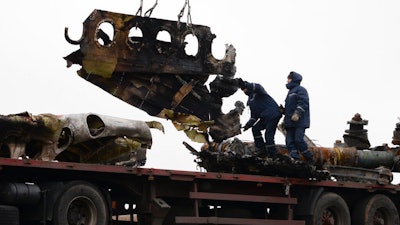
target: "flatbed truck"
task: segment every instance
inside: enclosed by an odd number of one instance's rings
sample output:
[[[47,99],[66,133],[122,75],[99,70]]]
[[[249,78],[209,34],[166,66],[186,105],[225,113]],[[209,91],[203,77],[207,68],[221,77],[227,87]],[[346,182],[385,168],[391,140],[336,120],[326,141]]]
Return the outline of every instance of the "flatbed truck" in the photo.
[[[399,225],[400,187],[389,182],[372,182],[365,180],[318,179],[314,177],[296,177],[273,174],[266,175],[211,171],[203,172],[159,169],[56,160],[49,157],[41,157],[49,160],[32,159],[21,154],[18,158],[0,157],[0,225],[113,225],[136,224],[141,225],[206,224],[253,225]],[[215,37],[208,27],[144,17],[94,10],[84,23],[83,35],[77,42],[68,37],[68,28],[64,32],[68,42],[82,48],[65,57],[68,67],[75,63],[83,66],[78,72],[81,77],[130,104],[143,110],[152,115],[170,119],[163,108],[174,109],[173,115],[179,113],[197,116],[202,120],[209,120],[210,115],[220,116],[221,98],[231,96],[237,89],[231,82],[236,71],[235,62],[235,49],[230,45],[223,60],[218,60],[211,56],[211,42]],[[186,35],[196,34],[199,46],[197,56],[185,55]],[[208,91],[204,84],[210,74],[222,74],[225,79],[211,82],[214,91]],[[168,42],[161,41],[156,38],[161,31],[167,31],[172,39]],[[101,28],[103,23],[111,25],[114,31],[107,36]],[[143,35],[131,36],[130,31],[141,29]],[[96,135],[100,127],[89,129],[89,134]],[[224,119],[217,117],[216,122]],[[225,125],[229,120],[218,125]],[[20,150],[19,145],[13,149]],[[357,151],[351,151],[357,156]]]
[[[0,158],[0,225],[22,224],[88,225],[131,224],[161,225],[180,224],[237,224],[320,225],[324,224],[339,225],[373,224],[392,225],[399,224],[398,210],[400,201],[400,186],[393,184],[366,183],[347,181],[324,180],[243,174],[187,171],[145,168],[133,168],[124,166],[18,159]]]

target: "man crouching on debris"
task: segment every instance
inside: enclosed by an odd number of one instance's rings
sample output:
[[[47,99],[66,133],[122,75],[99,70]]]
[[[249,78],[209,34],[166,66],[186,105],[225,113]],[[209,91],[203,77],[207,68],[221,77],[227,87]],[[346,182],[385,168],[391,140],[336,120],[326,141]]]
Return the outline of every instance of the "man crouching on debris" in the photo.
[[[277,126],[282,115],[276,102],[265,90],[260,84],[255,83],[251,83],[244,81],[239,78],[239,85],[241,89],[248,97],[247,105],[250,107],[251,117],[248,121],[243,128],[245,131],[252,127],[252,132],[254,140],[258,153],[258,155],[263,157],[265,156],[274,157],[276,154],[276,150],[275,143],[274,139]],[[265,143],[262,135],[261,130],[265,130]]]
[[[314,154],[308,149],[308,146],[304,139],[305,131],[310,125],[309,98],[307,90],[302,86],[300,84],[302,80],[302,76],[298,73],[291,71],[287,78],[287,82],[286,86],[289,90],[287,96],[285,100],[285,110],[284,124],[286,131],[286,146],[290,155],[294,161],[299,161],[299,152],[303,155],[306,161],[310,164],[315,164]]]

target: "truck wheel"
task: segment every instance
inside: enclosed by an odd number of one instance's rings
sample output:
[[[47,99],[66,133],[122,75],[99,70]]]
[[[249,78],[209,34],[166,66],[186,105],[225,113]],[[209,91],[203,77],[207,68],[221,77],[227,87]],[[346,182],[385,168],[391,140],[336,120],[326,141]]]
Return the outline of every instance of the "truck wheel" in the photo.
[[[81,181],[75,181],[67,184],[55,204],[53,220],[55,225],[109,225],[109,215],[107,203],[99,189],[89,183]]]
[[[352,217],[352,224],[363,225],[399,225],[399,216],[396,207],[392,201],[386,196],[381,194],[376,194],[378,195],[373,195],[361,201],[355,206]]]
[[[340,196],[335,193],[327,192],[321,195],[318,200],[315,206],[313,216],[311,222],[306,224],[313,225],[349,225],[351,221],[350,217],[350,213],[348,207],[346,203],[341,196]]]
[[[19,223],[19,211],[17,207],[13,206],[4,205],[0,205],[0,225],[18,225]]]

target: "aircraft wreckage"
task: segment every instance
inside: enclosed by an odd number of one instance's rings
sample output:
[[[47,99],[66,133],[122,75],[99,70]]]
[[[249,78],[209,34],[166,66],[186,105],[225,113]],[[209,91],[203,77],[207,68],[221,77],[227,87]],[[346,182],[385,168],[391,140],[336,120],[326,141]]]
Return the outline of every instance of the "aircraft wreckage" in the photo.
[[[92,113],[60,115],[46,114],[33,115],[27,112],[8,115],[0,115],[0,141],[1,145],[0,156],[14,158],[28,158],[47,161],[52,161],[56,160],[61,161],[111,164],[133,166],[137,166],[144,165],[146,161],[146,151],[151,148],[152,142],[152,138],[150,128],[156,128],[163,131],[163,126],[159,123],[154,121],[146,122],[101,115]]]
[[[235,50],[232,45],[227,46],[225,57],[221,60],[215,59],[211,53],[211,44],[215,36],[208,27],[145,17],[126,15],[98,10],[94,10],[84,23],[82,38],[76,42],[68,37],[68,29],[65,30],[65,38],[72,44],[79,44],[81,48],[65,57],[69,66],[76,63],[83,66],[77,73],[83,78],[119,98],[151,115],[171,120],[178,130],[184,130],[191,139],[198,142],[208,142],[208,133],[216,141],[221,141],[240,133],[240,117],[245,105],[241,102],[235,102],[235,108],[226,114],[221,113],[222,98],[232,95],[237,89],[236,81],[233,77],[235,73]],[[25,112],[20,114],[0,115],[0,130],[1,156],[15,158],[30,158],[39,160],[113,164],[131,166],[143,166],[146,159],[146,150],[150,149],[152,140],[149,128],[163,129],[159,122],[145,122],[129,120],[90,113],[65,115],[42,114],[35,115]],[[198,41],[198,53],[194,56],[186,54],[185,49],[186,43],[184,38],[188,35],[194,35]],[[171,37],[171,42],[157,41],[157,34],[162,31],[167,31]],[[103,23],[111,23],[114,31],[109,35],[101,29]],[[209,84],[210,90],[204,84],[212,73],[218,76]],[[130,35],[132,30],[140,30],[142,35],[138,37]]]
[[[209,27],[153,18],[122,14],[98,10],[94,10],[84,22],[82,37],[78,40],[72,40],[65,28],[65,38],[71,44],[80,45],[80,49],[64,57],[68,67],[75,64],[81,65],[78,75],[116,97],[146,112],[150,115],[171,120],[178,130],[184,130],[191,140],[205,143],[199,152],[188,144],[183,143],[197,158],[198,165],[208,171],[311,177],[319,179],[334,179],[366,180],[377,183],[389,183],[393,177],[391,171],[400,171],[398,147],[390,149],[387,145],[371,148],[363,126],[367,124],[358,113],[349,123],[350,128],[343,137],[345,143],[337,142],[333,148],[318,147],[308,139],[309,146],[316,156],[317,164],[312,166],[302,162],[293,163],[285,154],[286,150],[285,146],[276,146],[281,154],[274,158],[258,157],[253,142],[242,142],[236,138],[230,139],[240,133],[240,116],[244,108],[244,103],[237,102],[234,109],[226,114],[221,113],[222,99],[235,93],[238,88],[237,81],[234,77],[236,71],[235,64],[235,48],[231,45],[227,45],[225,57],[221,60],[214,58],[211,51],[212,40],[217,36],[212,34]],[[197,55],[189,55],[185,53],[186,39],[187,35],[194,35],[198,42]],[[100,28],[103,23],[112,24],[113,32],[109,35]],[[162,41],[157,39],[158,34],[165,31],[170,35],[170,41]],[[393,139],[393,144],[399,145],[399,133],[400,128],[396,128]],[[211,75],[216,75],[215,79],[209,84],[210,90],[205,85]],[[140,30],[140,35],[132,35],[133,31]],[[345,167],[352,168],[351,175]],[[213,140],[208,141],[208,133]]]
[[[59,115],[47,114],[33,115],[27,112],[16,114],[0,115],[0,157],[21,158],[28,158],[49,161],[61,161],[121,165],[133,167],[146,165],[146,151],[151,148],[152,142],[150,128],[155,128],[164,131],[160,123],[153,121],[146,122],[106,116],[92,113]],[[244,142],[236,138],[226,140],[219,142],[211,142],[204,144],[199,151],[195,149],[185,142],[184,145],[197,157],[196,164],[210,172],[220,172],[303,177],[319,179],[331,179],[357,181],[384,184],[390,183],[393,178],[392,172],[400,172],[400,155],[399,151],[400,135],[400,123],[396,124],[392,141],[397,147],[392,148],[386,145],[370,148],[367,131],[363,126],[368,123],[357,113],[349,123],[350,127],[343,136],[345,142],[337,141],[333,148],[319,147],[311,143],[309,147],[316,157],[316,165],[310,165],[302,161],[293,162],[286,156],[287,150],[284,145],[277,145],[278,155],[272,158],[258,155],[253,142]]]
[[[240,133],[240,126],[229,127],[225,126],[233,122],[226,119],[232,119],[233,114],[225,117],[221,110],[222,99],[235,93],[238,88],[233,78],[236,72],[235,61],[236,52],[232,45],[227,45],[225,57],[221,60],[215,59],[211,52],[212,42],[216,36],[211,32],[209,27],[147,17],[136,16],[98,10],[94,10],[88,18],[83,22],[83,32],[80,40],[72,40],[68,34],[68,28],[64,29],[66,39],[70,44],[80,45],[80,49],[65,57],[68,66],[75,64],[82,65],[78,75],[116,97],[146,112],[150,115],[171,120],[179,130],[184,130],[193,141],[202,142],[207,142],[206,130],[210,128],[209,133],[214,140],[220,141]],[[189,34],[197,38],[198,44],[197,54],[193,56],[186,53],[186,38]],[[162,41],[157,39],[159,32],[167,32],[170,36],[170,41]],[[114,31],[108,34],[101,29],[103,23],[111,24]],[[217,76],[210,84],[210,91],[205,84],[211,75]],[[235,110],[241,113],[238,104]],[[221,135],[220,130],[228,131]],[[238,116],[234,120],[239,120]]]
[[[398,145],[400,144],[400,122],[396,124],[396,127],[393,133],[392,144],[397,145],[396,147],[390,147],[386,144],[371,148],[368,139],[367,130],[363,127],[369,122],[362,119],[360,114],[357,113],[348,123],[350,127],[343,136],[344,142],[337,140],[333,148],[319,147],[309,141],[308,137],[305,137],[310,149],[314,154],[316,161],[316,165],[308,165],[302,158],[302,161],[293,162],[287,155],[287,150],[285,145],[277,145],[278,156],[271,158],[258,155],[255,147],[254,142],[244,142],[236,138],[226,140],[220,143],[214,142],[204,144],[199,152],[188,144],[184,143],[187,148],[193,155],[197,156],[197,164],[208,171],[213,172],[222,172],[245,173],[267,175],[293,176],[320,179],[328,179],[333,178],[340,180],[360,181],[374,183],[386,184],[391,182],[393,178],[392,172],[400,172],[400,149]],[[279,127],[284,133],[283,127]]]

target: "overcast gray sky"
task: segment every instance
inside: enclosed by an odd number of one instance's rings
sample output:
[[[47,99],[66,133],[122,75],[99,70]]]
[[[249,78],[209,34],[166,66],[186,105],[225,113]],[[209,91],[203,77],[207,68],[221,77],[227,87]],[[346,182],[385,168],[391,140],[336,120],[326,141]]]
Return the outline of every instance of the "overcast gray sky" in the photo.
[[[400,115],[400,107],[397,103],[399,94],[400,30],[400,1],[390,0],[332,0],[253,0],[249,1],[227,0],[190,0],[192,23],[209,26],[217,37],[214,42],[215,56],[222,56],[226,44],[233,44],[236,49],[237,76],[249,81],[261,83],[279,104],[283,104],[287,93],[285,86],[288,73],[293,70],[303,75],[302,85],[309,90],[311,109],[311,127],[305,133],[321,146],[332,147],[335,140],[342,140],[342,136],[348,127],[347,121],[357,112],[370,122],[367,127],[372,146],[390,143],[394,129]],[[83,22],[94,9],[99,9],[135,15],[140,5],[140,0],[74,0],[44,1],[13,0],[2,5],[0,14],[1,70],[0,94],[2,103],[0,114],[8,114],[26,111],[36,114],[43,113],[61,114],[90,112],[140,120],[156,120],[162,122],[166,128],[166,135],[154,129],[153,134],[154,145],[148,153],[147,167],[190,170],[198,170],[189,151],[182,145],[183,140],[191,143],[184,134],[175,130],[168,121],[151,117],[138,109],[123,102],[82,79],[75,73],[80,67],[67,68],[63,57],[79,48],[66,42],[64,38],[64,27],[69,27],[70,38],[77,39],[81,36]],[[176,20],[185,0],[159,0],[158,5],[150,16],[161,19]],[[240,91],[224,101],[224,111],[228,113],[237,99],[246,102],[246,96]],[[144,12],[152,6],[154,1],[144,0]],[[253,140],[249,131],[239,137],[245,140]],[[277,132],[276,143],[284,144],[283,136]],[[246,108],[242,118],[242,124],[249,118],[249,112]],[[186,23],[186,14],[181,20]]]

